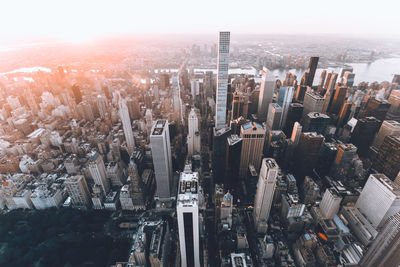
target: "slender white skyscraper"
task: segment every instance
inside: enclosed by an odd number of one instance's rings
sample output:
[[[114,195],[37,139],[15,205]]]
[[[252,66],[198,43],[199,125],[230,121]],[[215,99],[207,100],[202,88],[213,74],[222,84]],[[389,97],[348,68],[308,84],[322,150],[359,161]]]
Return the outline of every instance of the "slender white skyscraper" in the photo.
[[[119,96],[118,106],[119,108],[119,115],[122,122],[123,127],[126,141],[129,154],[133,153],[135,147],[135,143],[134,139],[133,134],[130,117],[129,116],[129,112],[125,99],[123,99]]]
[[[275,85],[275,79],[271,71],[264,67],[263,70],[261,83],[259,96],[258,109],[258,115],[259,119],[266,120],[267,116],[269,105],[272,102]]]
[[[226,126],[226,117],[227,101],[228,79],[229,58],[230,36],[230,32],[220,32],[219,35],[218,51],[217,66],[217,81],[216,104],[216,110],[215,127],[218,129],[222,128]]]
[[[200,255],[199,222],[199,206],[198,173],[196,172],[186,171],[181,173],[178,191],[177,202],[177,214],[179,237],[181,260],[181,267],[200,267]]]
[[[266,233],[268,225],[268,219],[273,200],[274,193],[276,181],[279,170],[279,166],[273,158],[263,158],[262,164],[259,176],[254,204],[253,216],[256,229],[257,232],[262,233]]]
[[[200,153],[200,134],[198,124],[198,118],[195,109],[191,109],[191,110],[188,117],[188,133],[187,137],[188,151],[188,155],[192,155],[198,153]]]
[[[151,131],[150,140],[150,145],[152,153],[153,163],[155,172],[156,182],[156,188],[157,188],[155,197],[161,200],[166,200],[170,199],[171,195],[171,186],[173,177],[172,160],[171,155],[170,138],[168,124],[168,120],[157,120],[153,126]]]

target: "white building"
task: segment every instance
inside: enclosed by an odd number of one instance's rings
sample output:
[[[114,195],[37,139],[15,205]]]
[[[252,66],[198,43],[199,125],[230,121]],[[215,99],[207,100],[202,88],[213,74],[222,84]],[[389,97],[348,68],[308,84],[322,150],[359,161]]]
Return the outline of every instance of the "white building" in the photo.
[[[188,117],[188,132],[187,139],[188,151],[188,155],[192,155],[200,153],[200,148],[201,150],[200,143],[200,139],[199,124],[197,115],[195,111],[195,109],[191,109],[191,110]]]
[[[324,219],[333,219],[334,215],[338,213],[340,206],[341,201],[342,199],[335,190],[331,189],[326,189],[321,202],[320,201],[319,207],[322,215]]]
[[[355,207],[359,209],[372,224],[376,228],[382,226],[386,221],[389,217],[395,214],[400,211],[400,187],[397,185],[383,174],[371,174],[360,195],[356,203]]]
[[[188,171],[186,172],[182,172],[180,176],[180,180],[178,189],[177,210],[178,227],[181,258],[181,267],[200,267],[200,257],[199,216],[199,202],[198,173]]]
[[[153,162],[155,173],[157,190],[155,195],[157,199],[163,200],[170,199],[171,195],[171,188],[173,177],[172,163],[170,141],[168,122],[167,120],[158,120],[153,126],[150,137],[150,145],[152,153]]]
[[[228,79],[229,59],[230,37],[230,32],[219,32],[218,48],[217,69],[217,80],[216,103],[216,109],[215,128],[219,129],[226,126],[226,119],[227,101]]]
[[[264,67],[263,70],[260,89],[258,105],[258,115],[260,119],[266,119],[268,114],[268,110],[269,106],[272,102],[275,86],[275,81],[274,76],[273,76],[271,71]]]
[[[275,160],[271,158],[263,158],[262,164],[260,172],[258,181],[256,194],[254,202],[254,206],[253,215],[256,231],[262,233],[266,233],[268,225],[268,219],[273,200],[275,188],[276,180],[278,175],[279,167]]]
[[[384,120],[380,128],[378,133],[375,138],[374,144],[375,148],[376,146],[378,149],[383,142],[385,137],[391,135],[400,135],[400,122],[395,121],[391,120]]]
[[[64,185],[71,199],[71,202],[74,207],[81,208],[86,208],[90,207],[91,202],[90,197],[89,190],[85,179],[83,175],[78,175],[70,177],[65,181]]]
[[[133,153],[135,147],[135,143],[131,124],[131,120],[130,120],[128,107],[127,107],[125,99],[123,99],[119,96],[118,106],[119,108],[119,116],[122,122],[123,127],[128,150],[129,154]]]
[[[102,156],[98,153],[94,151],[89,154],[89,170],[91,175],[94,180],[94,182],[102,187],[104,191],[104,194],[107,194],[109,192],[110,188],[109,179],[108,181],[104,162]]]

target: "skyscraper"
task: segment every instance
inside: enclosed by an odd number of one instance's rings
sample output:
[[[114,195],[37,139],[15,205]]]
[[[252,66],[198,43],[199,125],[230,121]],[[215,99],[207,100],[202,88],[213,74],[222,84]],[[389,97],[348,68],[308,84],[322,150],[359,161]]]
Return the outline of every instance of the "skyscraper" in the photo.
[[[292,133],[293,127],[295,122],[300,122],[301,120],[303,108],[303,105],[299,103],[291,103],[289,106],[286,121],[284,128],[284,132],[286,136],[290,136]]]
[[[119,109],[119,116],[122,122],[122,124],[125,136],[126,144],[127,142],[128,153],[131,154],[133,153],[135,147],[135,143],[132,130],[131,121],[129,116],[129,112],[127,107],[125,99],[123,99],[119,97],[118,105]]]
[[[265,137],[266,131],[263,126],[257,123],[253,122],[249,122],[249,123],[242,125],[241,130],[240,136],[242,139],[242,147],[241,154],[240,169],[239,174],[240,178],[245,178],[250,163],[258,169],[260,165],[262,156]]]
[[[400,187],[393,182],[389,179],[383,174],[371,174],[368,179],[355,205],[355,207],[359,209],[372,224],[375,228],[383,226],[389,217],[399,212],[400,212]]]
[[[268,112],[267,119],[266,123],[268,127],[268,129],[273,130],[278,130],[280,129],[280,125],[282,113],[282,108],[276,103],[271,103],[270,105],[269,103],[269,108]]]
[[[330,118],[328,115],[318,112],[308,112],[303,119],[303,131],[306,132],[317,132],[318,134],[322,134],[324,135],[327,128],[330,122]]]
[[[384,120],[382,124],[377,135],[376,136],[374,142],[374,146],[378,148],[379,148],[382,143],[383,143],[385,137],[391,135],[395,135],[399,136],[400,134],[400,122],[395,121],[391,120]]]
[[[302,125],[300,123],[296,122],[295,121],[293,128],[292,134],[291,136],[291,140],[295,146],[296,145],[297,145],[299,141],[302,130]]]
[[[179,237],[181,260],[181,267],[200,267],[200,242],[201,244],[199,228],[199,204],[198,173],[185,170],[185,171],[180,174],[180,178],[178,190],[177,203],[177,214]]]
[[[138,166],[135,161],[135,157],[131,157],[129,162],[128,171],[130,179],[130,187],[129,185],[130,196],[132,199],[132,203],[134,208],[137,209],[144,208],[145,204],[145,199],[144,184],[140,175],[139,176]]]
[[[285,87],[281,86],[278,98],[278,103],[282,108],[282,112],[280,124],[279,128],[281,129],[285,126],[287,118],[290,105],[292,102],[294,91],[294,87]]]
[[[167,120],[157,120],[153,127],[151,131],[150,140],[150,144],[152,155],[157,187],[156,194],[156,198],[162,200],[166,200],[170,199],[171,195],[171,187],[173,179],[173,174],[171,152],[169,131],[168,122]]]
[[[228,80],[229,57],[230,39],[230,32],[220,32],[219,35],[218,51],[217,66],[217,81],[216,104],[216,110],[215,127],[218,129],[222,128],[226,126],[226,116],[227,102]]]
[[[245,118],[247,118],[248,112],[248,105],[249,99],[247,95],[245,95],[241,92],[236,91],[233,95],[232,108],[232,118],[230,119],[234,120],[241,116],[242,116]]]
[[[345,72],[345,73],[342,80],[343,81],[342,84],[347,87],[353,87],[354,83],[354,80],[355,74],[351,72]]]
[[[298,145],[295,151],[295,157],[296,161],[294,163],[294,171],[296,174],[296,178],[299,182],[300,185],[305,175],[311,174],[315,166],[319,156],[320,149],[324,139],[324,136],[316,133],[317,132],[304,132],[306,133],[301,133]]]
[[[379,172],[382,172],[392,180],[394,180],[396,176],[400,170],[400,136],[386,136],[382,144],[379,149],[376,159],[373,163],[373,167]]]
[[[90,153],[89,154],[89,169],[91,176],[92,176],[95,183],[96,184],[101,186],[105,195],[110,191],[110,182],[108,178],[107,177],[105,166],[103,159],[101,155],[95,151],[94,151]]]
[[[307,71],[308,73],[307,81],[305,85],[308,86],[312,87],[316,70],[318,65],[319,57],[310,57],[310,59],[308,69]]]
[[[311,112],[323,113],[322,112],[325,99],[320,95],[311,91],[307,91],[304,98],[303,107],[304,105],[302,117],[304,119],[306,115],[307,115]]]
[[[74,84],[71,89],[73,93],[75,100],[76,104],[79,104],[82,100],[82,96],[79,86],[76,84]]]
[[[224,178],[226,168],[225,164],[226,164],[227,151],[226,146],[227,148],[227,138],[231,133],[231,128],[227,127],[222,128],[218,129],[214,127],[213,132],[213,142],[212,167],[213,171],[214,179],[216,183],[221,183]]]
[[[272,103],[273,96],[275,85],[275,80],[270,70],[269,70],[265,67],[264,66],[263,70],[261,83],[259,96],[258,107],[258,115],[259,119],[264,120],[267,118],[268,108],[269,108],[269,104]]]
[[[366,118],[359,119],[353,131],[351,138],[351,143],[358,147],[359,155],[362,156],[366,156],[368,153],[370,145],[371,146],[374,139],[375,135],[378,131],[381,122],[375,118],[373,117],[364,117]]]
[[[332,103],[329,110],[327,111],[333,114],[337,114],[338,115],[345,100],[346,95],[347,91],[348,88],[345,86],[336,86],[336,90],[333,98]]]
[[[339,210],[342,197],[340,197],[337,191],[331,188],[327,188],[319,205],[319,206],[321,213],[324,219],[333,219],[334,215],[338,213]]]
[[[400,213],[396,213],[388,219],[387,223],[384,225],[382,230],[370,246],[367,251],[363,256],[358,266],[369,267],[398,267],[400,260]]]
[[[226,172],[225,176],[224,183],[225,188],[236,190],[239,180],[239,172],[240,160],[242,145],[242,140],[237,134],[233,134],[227,137],[226,168]]]
[[[78,175],[67,178],[67,179],[64,184],[69,196],[71,197],[71,202],[73,207],[82,208],[88,209],[91,205],[91,202],[89,190],[84,176],[82,175]]]
[[[279,166],[273,158],[264,158],[262,162],[260,173],[258,180],[257,189],[254,202],[254,206],[253,215],[255,227],[257,232],[262,233],[267,233],[269,215],[273,200],[276,181],[278,174],[279,170]]]
[[[192,108],[189,114],[188,119],[188,133],[187,137],[188,153],[190,156],[195,154],[200,153],[200,136],[198,118],[194,108]]]

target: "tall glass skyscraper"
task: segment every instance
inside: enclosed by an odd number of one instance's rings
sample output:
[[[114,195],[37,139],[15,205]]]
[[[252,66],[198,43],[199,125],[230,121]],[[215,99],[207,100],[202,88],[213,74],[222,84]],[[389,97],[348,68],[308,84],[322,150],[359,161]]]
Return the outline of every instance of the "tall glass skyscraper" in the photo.
[[[220,32],[219,35],[218,49],[217,70],[217,83],[216,102],[216,106],[215,127],[218,129],[222,128],[226,126],[226,117],[227,101],[228,79],[229,58],[230,36],[230,32]]]
[[[125,100],[120,97],[119,98],[118,104],[119,110],[119,115],[122,122],[124,132],[128,150],[129,154],[133,153],[133,151],[135,147],[135,143],[133,135],[131,123],[129,115],[129,111]]]

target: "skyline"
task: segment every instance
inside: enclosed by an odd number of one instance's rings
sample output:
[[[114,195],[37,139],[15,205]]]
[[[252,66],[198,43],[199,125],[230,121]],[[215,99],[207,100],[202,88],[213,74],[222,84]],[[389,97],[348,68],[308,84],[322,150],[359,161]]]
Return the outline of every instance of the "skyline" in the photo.
[[[0,23],[7,26],[0,30],[0,47],[12,44],[24,44],[32,40],[40,41],[49,39],[72,42],[79,42],[88,41],[101,37],[124,34],[142,35],[183,34],[211,34],[216,30],[228,30],[237,34],[278,34],[301,35],[317,35],[321,34],[350,36],[357,37],[370,36],[400,39],[400,33],[394,32],[393,27],[400,24],[400,18],[396,13],[395,4],[388,0],[380,1],[381,5],[376,5],[363,1],[354,1],[348,2],[340,0],[331,5],[322,5],[320,1],[314,0],[309,1],[305,4],[299,1],[277,2],[247,1],[245,5],[237,1],[221,1],[213,2],[209,0],[203,1],[199,4],[195,3],[183,3],[177,0],[168,1],[144,2],[116,1],[52,1],[47,0],[35,1],[15,1],[5,0],[0,5],[1,9],[6,11],[0,19]],[[225,8],[226,12],[222,13]]]

